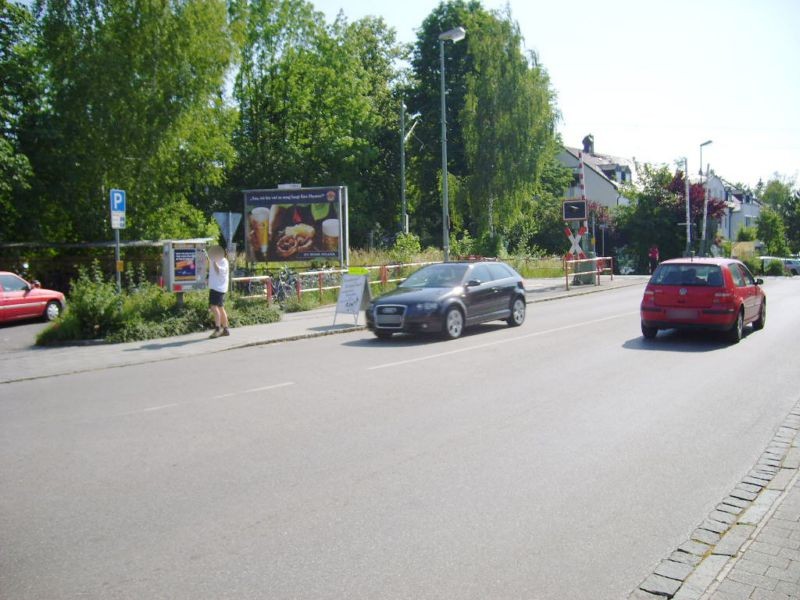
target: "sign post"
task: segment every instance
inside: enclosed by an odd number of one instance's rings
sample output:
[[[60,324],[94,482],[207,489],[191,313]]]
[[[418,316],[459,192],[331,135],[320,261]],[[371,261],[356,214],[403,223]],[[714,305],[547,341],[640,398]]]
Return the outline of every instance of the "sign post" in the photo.
[[[117,293],[121,293],[121,273],[124,267],[120,257],[120,237],[119,230],[126,228],[126,191],[117,189],[110,189],[110,196],[111,225],[115,235],[115,266]]]

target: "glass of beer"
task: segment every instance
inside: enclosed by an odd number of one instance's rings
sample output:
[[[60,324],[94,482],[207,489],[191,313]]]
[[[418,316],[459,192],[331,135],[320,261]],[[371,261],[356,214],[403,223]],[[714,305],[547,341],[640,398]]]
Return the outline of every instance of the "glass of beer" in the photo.
[[[338,219],[325,219],[322,223],[323,246],[324,250],[329,251],[338,252],[339,247],[340,224]]]
[[[268,244],[268,234],[270,210],[268,207],[256,207],[251,210],[252,226],[254,227],[260,250],[263,255],[266,255]]]

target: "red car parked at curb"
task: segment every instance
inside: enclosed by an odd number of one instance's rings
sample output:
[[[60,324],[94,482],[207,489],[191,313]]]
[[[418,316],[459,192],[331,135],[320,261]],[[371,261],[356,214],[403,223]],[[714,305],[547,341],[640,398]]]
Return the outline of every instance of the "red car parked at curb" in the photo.
[[[737,343],[742,339],[744,326],[752,323],[754,330],[764,328],[766,316],[766,297],[761,287],[764,281],[755,278],[744,264],[734,259],[702,258],[683,258],[665,261],[658,266],[647,285],[641,305],[641,328],[643,336],[648,339],[654,339],[660,329],[703,329],[723,331],[730,343]]]
[[[65,297],[61,292],[40,288],[38,282],[29,283],[15,274],[10,272],[0,271],[0,323],[16,320],[35,318],[42,318],[51,321],[57,318],[65,307]]]

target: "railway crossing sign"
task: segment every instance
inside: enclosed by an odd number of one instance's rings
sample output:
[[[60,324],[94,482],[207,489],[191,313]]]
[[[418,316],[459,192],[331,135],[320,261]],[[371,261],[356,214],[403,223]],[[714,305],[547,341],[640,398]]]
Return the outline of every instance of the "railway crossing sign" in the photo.
[[[580,246],[581,239],[588,231],[587,227],[584,225],[574,234],[572,230],[568,227],[565,228],[565,234],[572,244],[566,256],[567,258],[571,260],[573,255],[577,255],[581,259],[585,259],[586,256]]]

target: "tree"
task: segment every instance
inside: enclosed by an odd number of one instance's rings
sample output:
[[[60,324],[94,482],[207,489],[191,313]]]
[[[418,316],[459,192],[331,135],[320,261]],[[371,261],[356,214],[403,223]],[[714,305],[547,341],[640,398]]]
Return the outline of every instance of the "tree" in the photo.
[[[425,20],[418,36],[413,61],[415,84],[411,99],[415,110],[422,112],[424,120],[419,133],[427,147],[438,148],[439,143],[439,33],[462,24],[468,32],[465,40],[445,49],[448,122],[448,171],[453,188],[450,220],[454,228],[465,228],[479,236],[488,232],[491,206],[493,227],[502,233],[525,230],[526,226],[517,222],[530,220],[543,171],[554,161],[557,144],[553,133],[557,116],[554,97],[547,74],[534,55],[524,54],[521,34],[508,9],[503,12],[487,11],[477,2],[456,1],[440,4]],[[426,158],[416,163],[419,194],[415,204],[415,220],[429,239],[438,239],[437,231],[441,231],[440,168],[436,153],[429,152]]]
[[[800,252],[800,190],[795,189],[794,181],[782,177],[776,174],[764,187],[760,195],[761,201],[780,215],[785,225],[787,239],[791,250],[795,252]]]
[[[4,1],[0,7],[0,80],[3,84],[0,94],[0,122],[2,129],[0,140],[0,211],[4,217],[0,221],[0,240],[8,240],[18,227],[19,211],[14,200],[14,196],[29,188],[33,172],[29,160],[20,147],[19,132],[26,107],[30,110],[37,106],[42,72],[36,59],[34,39],[34,17],[26,7]]]
[[[216,229],[196,206],[201,205],[207,187],[217,185],[233,157],[229,142],[229,109],[219,100],[232,53],[226,3],[222,0],[74,0],[70,2],[47,0],[42,2],[36,25],[37,53],[47,70],[40,111],[29,115],[20,134],[21,144],[32,163],[36,178],[30,192],[18,198],[16,207],[25,215],[17,234],[30,240],[82,241],[108,238],[108,190],[113,187],[127,189],[129,200],[129,236],[149,238],[204,235]]]
[[[344,184],[349,186],[351,234],[355,241],[363,240],[376,221],[395,219],[399,213],[398,153],[399,139],[398,125],[399,101],[391,92],[399,74],[395,62],[403,55],[391,29],[380,19],[367,18],[349,24],[342,15],[329,27],[311,4],[300,0],[253,1],[247,16],[240,68],[233,92],[241,110],[235,137],[240,163],[235,177],[241,185],[249,187],[274,187],[281,182],[294,181],[307,185]]]
[[[757,223],[757,238],[764,243],[768,255],[781,257],[789,255],[789,249],[786,238],[786,229],[782,218],[776,210],[770,207],[764,207],[761,211]]]

